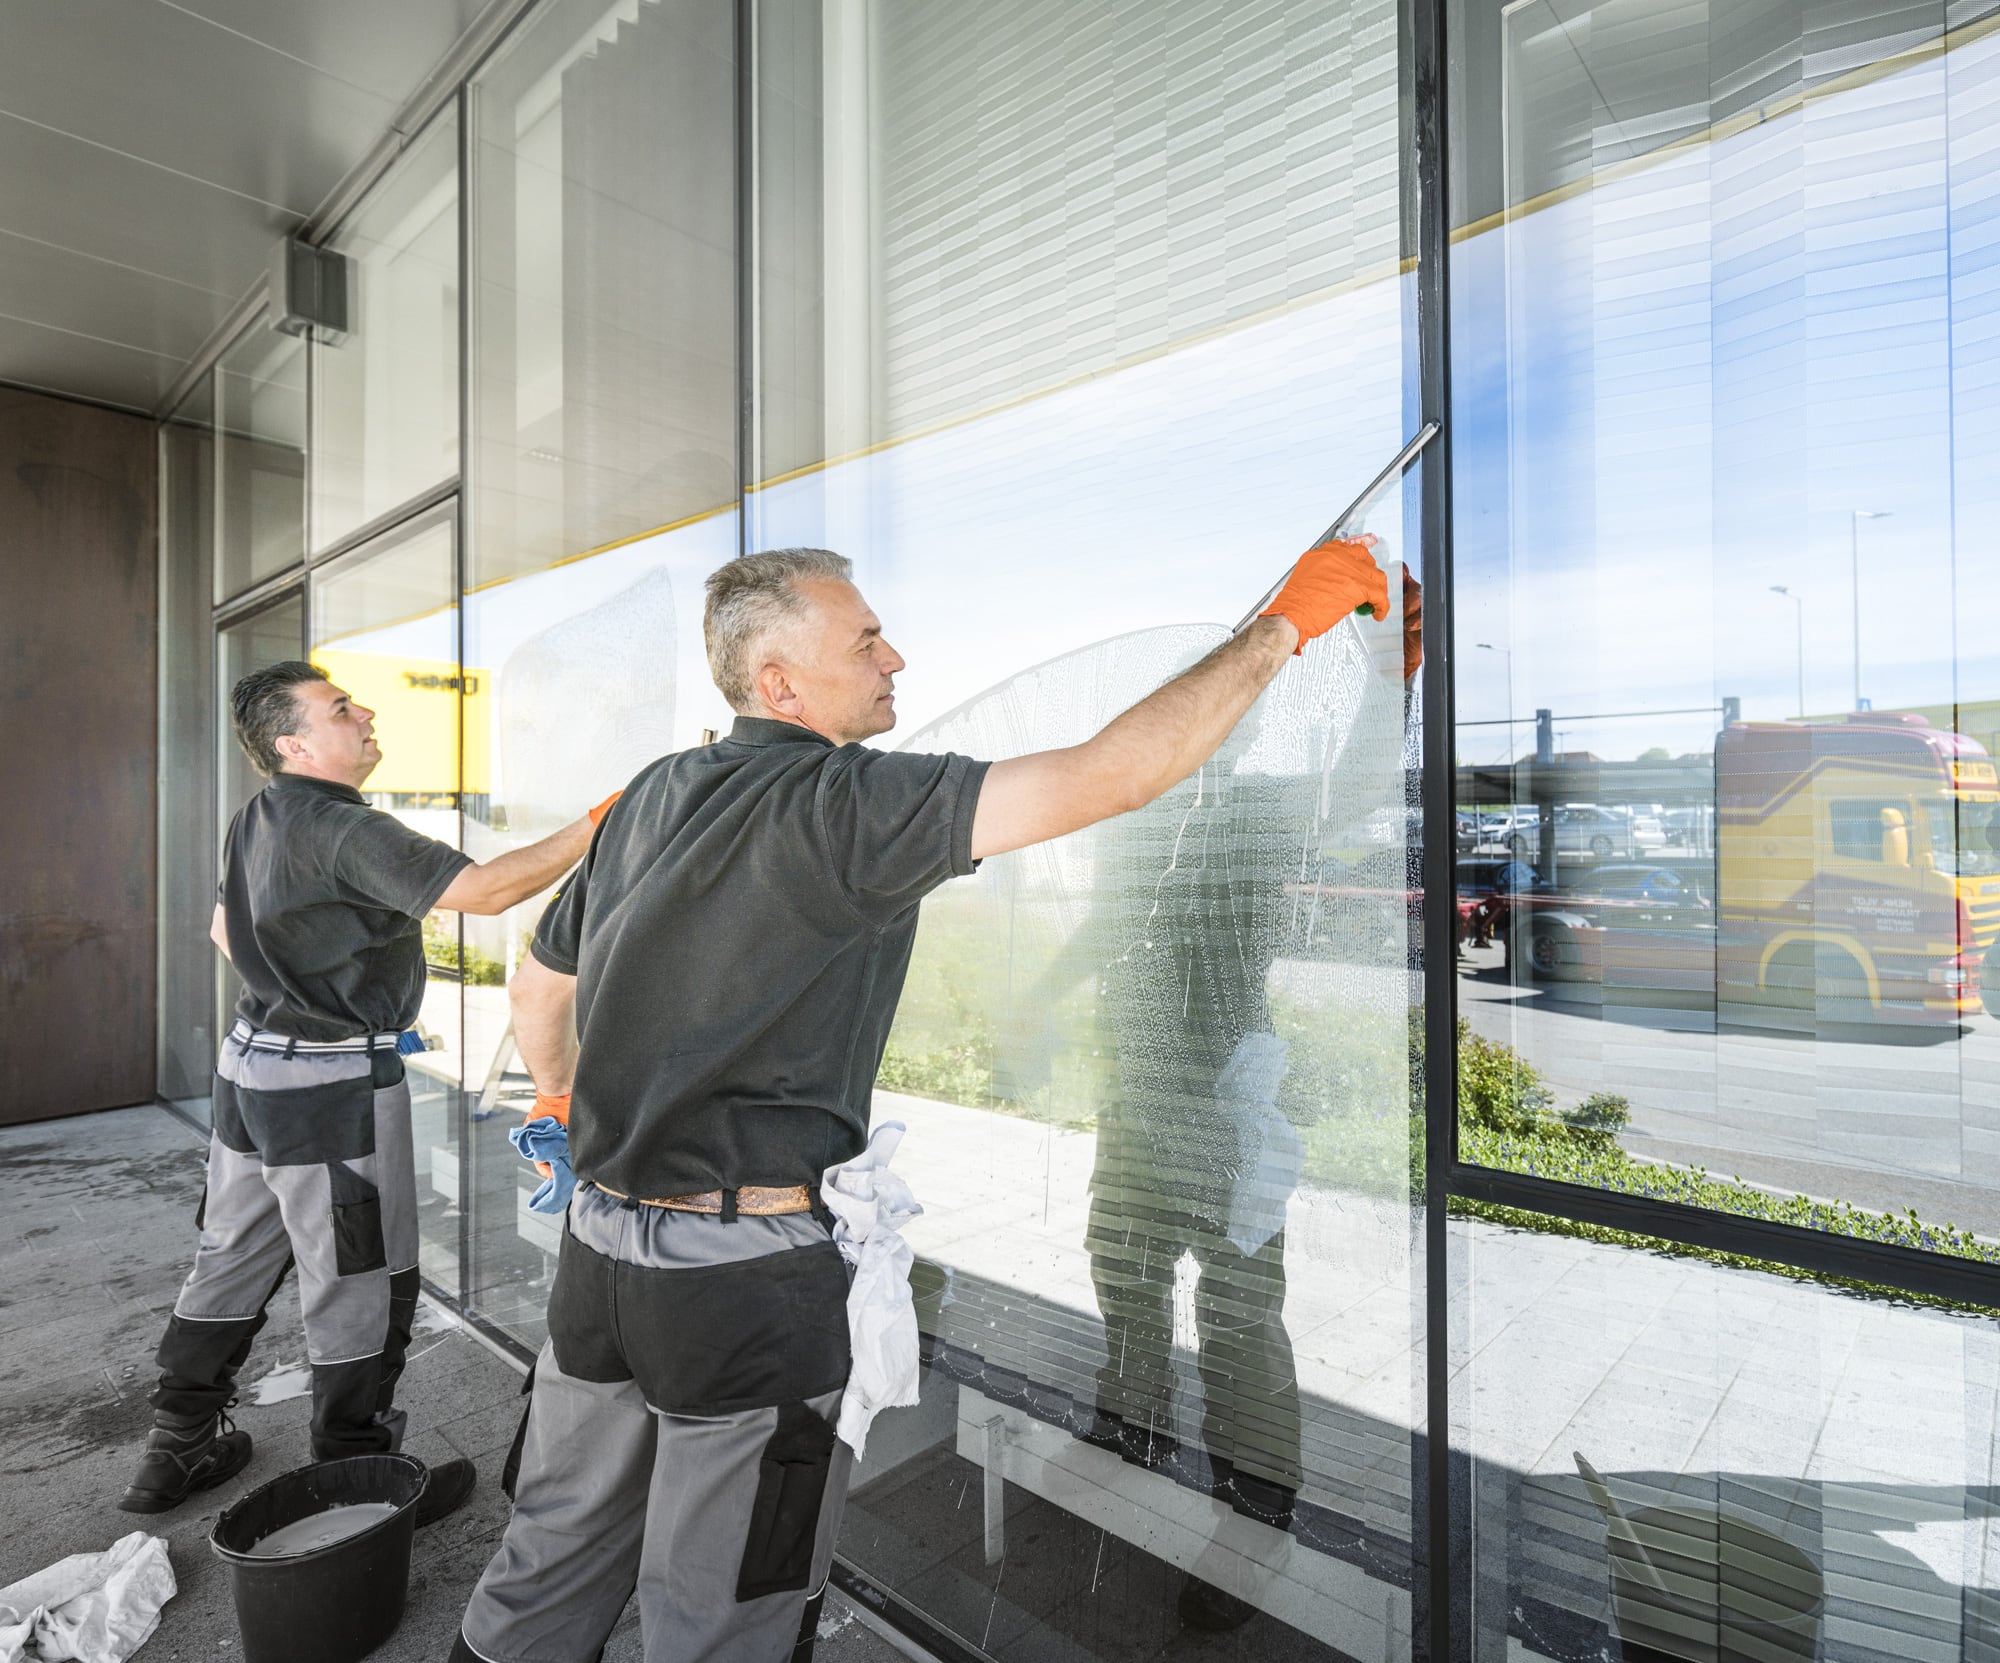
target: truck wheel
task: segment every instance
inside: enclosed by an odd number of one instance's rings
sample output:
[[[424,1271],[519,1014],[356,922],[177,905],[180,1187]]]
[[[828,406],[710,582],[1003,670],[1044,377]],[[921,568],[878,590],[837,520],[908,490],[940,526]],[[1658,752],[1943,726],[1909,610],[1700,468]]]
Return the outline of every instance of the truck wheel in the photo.
[[[1530,852],[1529,840],[1523,835],[1519,833],[1515,833],[1508,838],[1508,847],[1511,854],[1518,858],[1527,856]]]
[[[1590,840],[1589,847],[1592,854],[1600,859],[1610,856],[1614,851],[1613,841],[1605,834],[1596,834]]]
[[[1864,967],[1852,954],[1838,947],[1822,946],[1817,952],[1815,962],[1817,1016],[1823,1022],[1849,1024],[1867,1023],[1877,1019],[1878,1014],[1870,997]]]
[[[1801,944],[1783,949],[1767,969],[1765,985],[1777,1005],[1806,1013],[1824,1023],[1864,1023],[1873,1020],[1876,1014],[1869,996],[1865,970],[1853,954],[1840,947],[1824,945],[1808,948]]]

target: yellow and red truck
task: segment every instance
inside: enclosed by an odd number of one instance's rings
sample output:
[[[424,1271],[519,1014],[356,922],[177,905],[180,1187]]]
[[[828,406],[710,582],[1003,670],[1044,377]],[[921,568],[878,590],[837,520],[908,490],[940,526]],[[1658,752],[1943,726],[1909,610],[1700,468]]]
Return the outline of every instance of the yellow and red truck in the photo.
[[[1733,723],[1719,735],[1716,748],[1716,1015],[1722,1023],[1803,1029],[1817,1022],[1951,1023],[1981,1008],[1982,961],[2000,929],[2000,774],[1983,745],[1912,714],[1859,712],[1831,721]],[[2000,984],[1985,995],[2000,1003]]]

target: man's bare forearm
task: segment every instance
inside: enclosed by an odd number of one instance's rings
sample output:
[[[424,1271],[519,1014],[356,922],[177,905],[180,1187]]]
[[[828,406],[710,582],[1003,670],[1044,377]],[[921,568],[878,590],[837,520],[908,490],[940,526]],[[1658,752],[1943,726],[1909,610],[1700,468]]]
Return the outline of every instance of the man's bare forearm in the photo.
[[[575,1017],[576,979],[552,970],[531,955],[520,966],[508,987],[518,1052],[539,1093],[552,1096],[566,1095],[572,1088],[578,1051]]]
[[[581,860],[588,849],[593,828],[587,815],[544,839],[461,870],[436,903],[441,909],[477,915],[495,915],[547,889]]]
[[[1121,715],[1077,749],[1091,754],[1091,764],[1125,783],[1130,798],[1122,807],[1135,808],[1150,802],[1187,777],[1216,751],[1291,656],[1298,639],[1297,630],[1283,617],[1264,617]]]
[[[1215,751],[1285,664],[1300,637],[1288,618],[1266,615],[1111,722],[1093,738],[1077,746],[994,763],[985,778],[974,820],[972,854],[980,859],[1065,834],[1150,802],[1193,772]]]

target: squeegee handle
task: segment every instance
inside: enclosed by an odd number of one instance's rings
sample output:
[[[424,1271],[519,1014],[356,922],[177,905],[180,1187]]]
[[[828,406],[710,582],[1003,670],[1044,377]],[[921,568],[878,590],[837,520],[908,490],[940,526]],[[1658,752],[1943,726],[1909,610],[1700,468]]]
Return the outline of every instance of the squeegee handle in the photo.
[[[1365,514],[1388,486],[1394,482],[1440,431],[1440,423],[1433,421],[1426,423],[1419,431],[1310,547],[1315,547],[1344,536]],[[1232,636],[1239,634],[1259,616],[1285,585],[1296,566],[1296,560],[1231,631]],[[1365,603],[1356,610],[1358,615],[1373,616],[1373,606]]]

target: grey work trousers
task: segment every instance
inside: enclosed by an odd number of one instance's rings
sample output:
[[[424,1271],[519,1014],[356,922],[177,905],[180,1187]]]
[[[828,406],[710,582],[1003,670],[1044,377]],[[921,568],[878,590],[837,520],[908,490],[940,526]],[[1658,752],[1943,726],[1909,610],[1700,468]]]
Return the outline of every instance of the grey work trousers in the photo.
[[[677,1271],[703,1280],[724,1266],[744,1267],[743,1303],[762,1298],[756,1271],[797,1254],[828,1251],[827,1231],[809,1215],[737,1219],[625,1206],[585,1183],[572,1200],[551,1316],[552,1339],[538,1361],[512,1517],[500,1548],[472,1594],[463,1625],[463,1643],[485,1663],[590,1663],[636,1589],[647,1663],[782,1663],[792,1656],[807,1602],[825,1585],[851,1470],[851,1450],[829,1436],[842,1388],[802,1393],[796,1401],[718,1413],[670,1412],[648,1401],[667,1394],[673,1376],[648,1364],[633,1329],[663,1330],[675,1350],[699,1351],[708,1337],[674,1323]],[[558,1362],[559,1341],[599,1315],[570,1272],[584,1254],[657,1277],[657,1293],[626,1279],[611,1322],[623,1335],[636,1373],[621,1379],[584,1379]],[[781,1533],[785,1496],[812,1509],[798,1525],[792,1576],[769,1567],[788,1556],[772,1539],[774,1507]],[[786,1459],[801,1441],[788,1433],[811,1416],[831,1450],[816,1466]],[[574,1337],[570,1342],[600,1376],[620,1372]],[[844,1306],[828,1315],[845,1327]]]
[[[197,1251],[157,1355],[161,1376],[152,1401],[161,1412],[189,1417],[212,1412],[228,1401],[271,1297],[296,1262],[313,1392],[312,1447],[319,1460],[392,1449],[400,1442],[402,1415],[391,1407],[418,1299],[418,1229],[409,1094],[393,1034],[344,1050],[301,1048],[289,1056],[239,1023],[222,1047],[213,1093],[214,1116]]]

